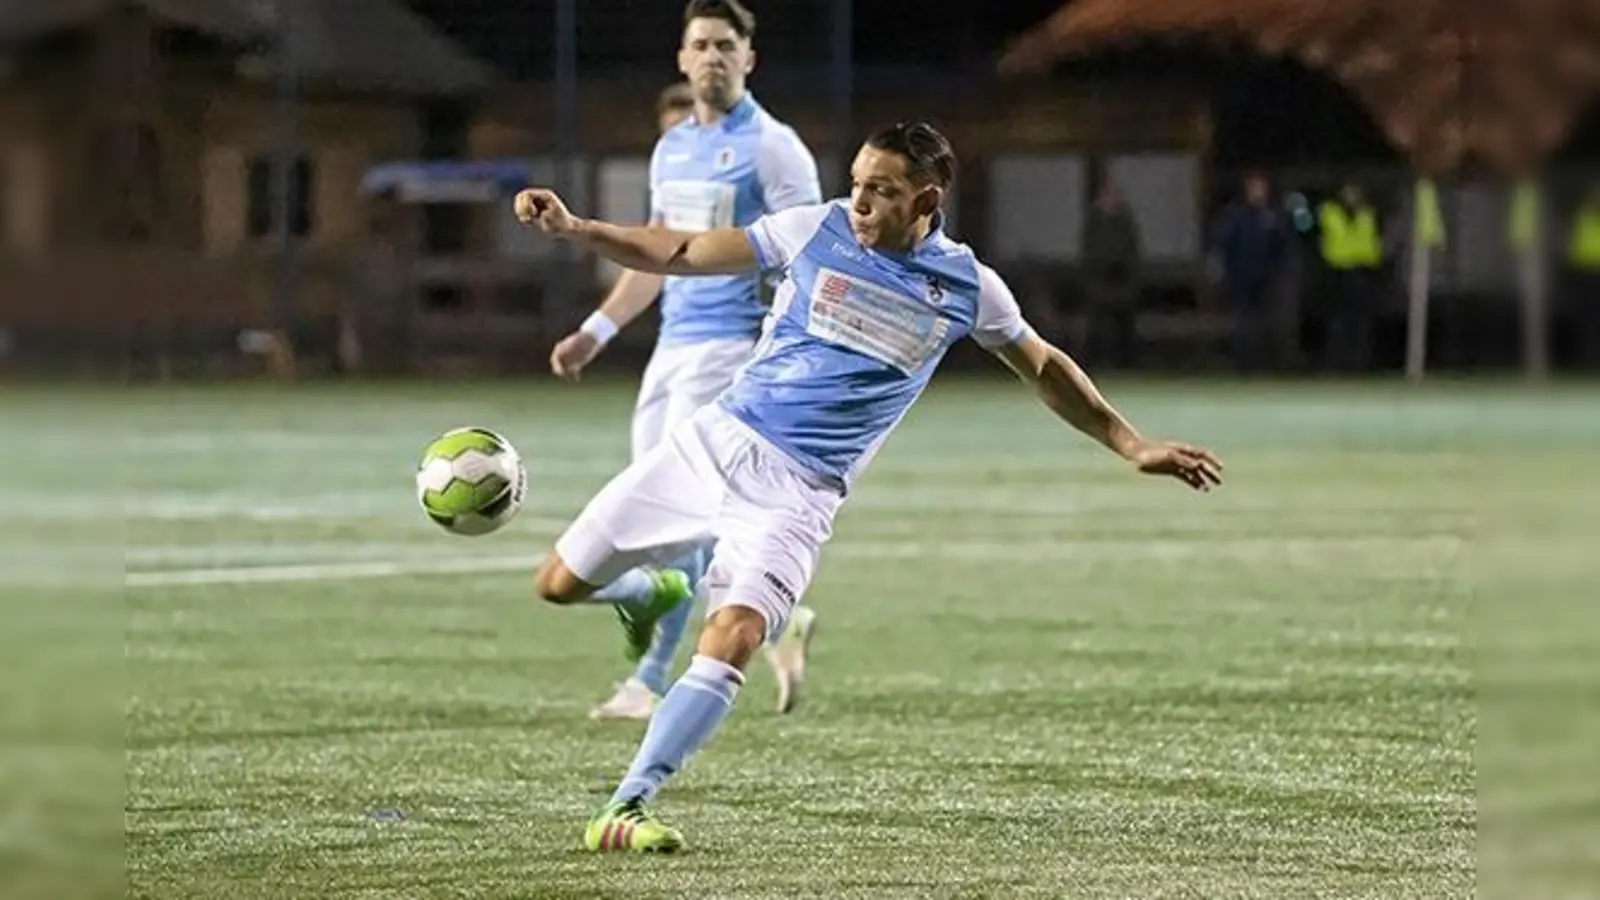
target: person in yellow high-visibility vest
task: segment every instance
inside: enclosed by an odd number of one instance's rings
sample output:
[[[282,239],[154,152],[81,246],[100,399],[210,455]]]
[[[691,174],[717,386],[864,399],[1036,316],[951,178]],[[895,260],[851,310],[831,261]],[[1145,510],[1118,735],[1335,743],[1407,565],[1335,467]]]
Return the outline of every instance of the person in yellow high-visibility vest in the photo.
[[[1318,210],[1320,253],[1326,272],[1326,287],[1322,311],[1324,364],[1329,369],[1349,372],[1362,371],[1368,364],[1372,321],[1377,310],[1381,285],[1379,275],[1384,259],[1384,250],[1378,214],[1365,197],[1362,188],[1353,182],[1345,182],[1336,197],[1323,202]]]
[[[1577,327],[1582,359],[1589,367],[1600,367],[1600,184],[1590,190],[1582,205],[1575,211],[1566,243],[1566,265],[1568,286],[1564,298],[1565,311]]]

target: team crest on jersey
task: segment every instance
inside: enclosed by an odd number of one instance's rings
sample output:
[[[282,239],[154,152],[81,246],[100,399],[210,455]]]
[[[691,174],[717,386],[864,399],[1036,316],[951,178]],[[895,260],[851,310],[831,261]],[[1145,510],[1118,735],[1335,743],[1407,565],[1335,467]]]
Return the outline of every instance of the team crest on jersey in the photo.
[[[928,275],[926,279],[925,297],[931,305],[938,305],[943,302],[945,291],[936,276]]]
[[[729,169],[733,165],[735,153],[732,147],[723,147],[717,154],[714,160],[715,168],[720,171]]]

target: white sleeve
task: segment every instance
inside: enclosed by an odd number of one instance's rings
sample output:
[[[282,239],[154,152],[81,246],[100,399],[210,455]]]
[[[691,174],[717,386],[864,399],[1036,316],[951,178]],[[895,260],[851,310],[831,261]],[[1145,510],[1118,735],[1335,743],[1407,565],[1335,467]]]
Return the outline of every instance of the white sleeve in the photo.
[[[821,203],[822,199],[818,170],[814,157],[792,127],[770,120],[762,131],[757,158],[757,175],[761,189],[765,211],[771,213],[797,206]]]
[[[1033,332],[1025,319],[1010,288],[994,270],[978,262],[979,287],[978,304],[972,337],[979,345],[991,351],[1020,341]]]
[[[832,208],[832,204],[815,204],[795,207],[763,216],[743,230],[755,252],[761,269],[767,271],[786,268],[817,232]]]

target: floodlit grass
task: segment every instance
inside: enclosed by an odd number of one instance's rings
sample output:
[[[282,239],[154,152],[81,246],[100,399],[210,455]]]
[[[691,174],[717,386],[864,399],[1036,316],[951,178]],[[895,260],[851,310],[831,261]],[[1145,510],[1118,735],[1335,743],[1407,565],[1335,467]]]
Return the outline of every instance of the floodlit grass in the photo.
[[[822,616],[808,701],[794,717],[771,712],[772,680],[758,668],[721,734],[663,794],[659,811],[688,834],[691,851],[674,858],[593,857],[577,850],[582,824],[632,756],[640,726],[590,723],[584,714],[627,671],[609,612],[547,608],[532,600],[527,565],[625,458],[629,386],[604,383],[569,389],[532,384],[139,390],[126,395],[126,859],[130,897],[240,897],[1471,897],[1476,885],[1478,707],[1472,569],[1513,584],[1524,557],[1476,558],[1488,472],[1549,491],[1592,460],[1600,435],[1582,392],[1471,387],[1112,384],[1112,395],[1148,430],[1215,445],[1229,464],[1227,487],[1208,497],[1131,474],[1007,385],[939,383],[908,419],[846,506],[809,598]],[[505,532],[477,540],[442,534],[417,511],[408,481],[420,449],[432,434],[469,423],[507,434],[530,461],[530,504]],[[96,497],[13,495],[35,518],[93,519]],[[1592,544],[1549,547],[1555,562],[1577,566]],[[1576,665],[1592,696],[1600,664],[1591,654]],[[1595,793],[1579,762],[1562,790]]]

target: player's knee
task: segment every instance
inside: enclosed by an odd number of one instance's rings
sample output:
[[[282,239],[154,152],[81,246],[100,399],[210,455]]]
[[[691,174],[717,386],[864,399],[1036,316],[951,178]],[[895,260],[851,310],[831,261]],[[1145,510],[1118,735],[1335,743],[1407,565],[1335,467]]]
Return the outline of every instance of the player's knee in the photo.
[[[767,629],[766,617],[754,607],[730,605],[717,610],[707,621],[702,631],[697,649],[698,654],[720,660],[742,670],[764,642]]]
[[[585,598],[592,588],[581,580],[557,557],[553,555],[546,559],[535,574],[535,591],[540,598],[548,602],[564,605],[578,602]]]

